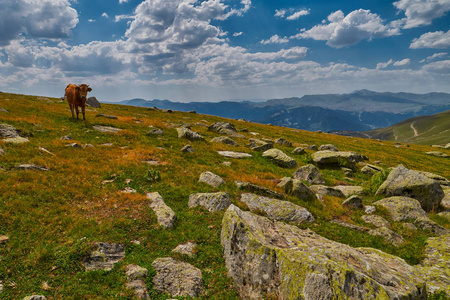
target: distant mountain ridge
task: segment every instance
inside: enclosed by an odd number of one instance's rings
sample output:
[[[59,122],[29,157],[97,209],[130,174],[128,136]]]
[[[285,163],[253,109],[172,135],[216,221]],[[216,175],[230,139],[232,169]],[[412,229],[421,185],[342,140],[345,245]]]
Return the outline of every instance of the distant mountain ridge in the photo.
[[[326,131],[339,130],[364,131],[384,127],[388,127],[409,118],[424,115],[429,115],[445,111],[450,109],[450,94],[433,92],[425,94],[378,92],[366,90],[360,90],[347,94],[326,94],[280,99],[273,99],[261,102],[252,102],[248,101],[194,102],[185,103],[154,99],[155,100],[134,99],[121,101],[117,104],[147,107],[155,106],[162,109],[169,109],[183,111],[195,110],[199,113],[207,114],[236,119],[245,119],[250,121],[313,131],[318,130]]]

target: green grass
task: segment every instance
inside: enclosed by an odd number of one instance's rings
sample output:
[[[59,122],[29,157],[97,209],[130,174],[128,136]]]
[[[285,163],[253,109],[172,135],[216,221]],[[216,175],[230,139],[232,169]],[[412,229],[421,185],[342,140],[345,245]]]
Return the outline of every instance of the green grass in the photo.
[[[7,109],[10,113],[0,113],[0,122],[15,126],[24,135],[29,136],[31,142],[20,145],[7,144],[0,141],[0,146],[6,153],[0,157],[0,235],[7,235],[10,241],[0,246],[0,279],[3,283],[2,299],[19,299],[32,294],[43,294],[49,299],[133,299],[133,293],[126,289],[125,266],[132,263],[150,269],[147,285],[152,299],[167,299],[171,297],[153,289],[151,264],[156,258],[170,256],[187,262],[202,270],[205,287],[204,299],[238,299],[238,294],[227,275],[220,240],[222,212],[212,214],[202,208],[189,209],[187,205],[190,193],[224,191],[231,195],[233,203],[245,209],[234,181],[247,181],[284,193],[276,184],[281,177],[291,176],[295,170],[280,168],[257,152],[248,149],[246,139],[236,139],[238,147],[207,142],[218,135],[197,124],[209,125],[225,119],[212,116],[175,112],[171,114],[134,107],[103,104],[101,109],[87,112],[87,122],[71,120],[67,104],[56,99],[43,100],[38,97],[0,93],[0,107]],[[256,137],[244,131],[246,138],[285,138],[298,146],[302,144],[334,144],[341,150],[355,151],[368,156],[371,162],[380,160],[385,169],[401,163],[409,168],[431,172],[450,178],[450,160],[425,155],[432,147],[414,144],[406,148],[395,148],[393,143],[346,137],[232,120],[225,120],[232,122],[237,128],[259,133]],[[400,223],[393,223],[394,228],[405,238],[406,244],[398,248],[386,243],[380,238],[342,228],[328,221],[335,218],[366,226],[361,220],[362,211],[352,211],[342,206],[342,199],[325,196],[325,206],[319,202],[307,203],[289,196],[287,199],[308,209],[316,219],[316,223],[299,226],[311,229],[328,238],[357,247],[373,247],[401,257],[411,264],[419,263],[423,254],[424,241],[430,235],[420,231],[416,234],[404,231]],[[108,272],[85,272],[80,262],[96,241],[123,243],[126,249],[125,259]],[[327,184],[366,185],[364,204],[370,204],[379,199],[372,194],[387,174],[371,177],[356,170],[349,178],[340,169],[324,170],[320,170]],[[178,215],[173,228],[166,230],[160,228],[146,198],[147,192],[159,192],[167,203]],[[178,138],[173,124],[190,123],[193,129],[205,137],[206,141],[191,142]],[[222,177],[227,182],[217,189],[198,182],[199,174],[210,171]],[[177,245],[189,241],[199,244],[194,257],[190,258],[170,253]],[[282,146],[281,150],[296,159],[300,166],[311,163],[312,150],[302,155],[289,153],[295,148]],[[251,153],[253,157],[239,160],[224,158],[218,154],[218,149]],[[92,129],[94,125],[105,125],[125,129],[117,134],[103,134]],[[32,171],[16,170],[14,165],[28,163],[47,167],[50,171]],[[165,135],[154,137],[146,136],[150,126],[162,129]],[[94,148],[72,148],[65,145],[74,141],[80,144],[92,144]],[[94,116],[100,112],[119,116],[117,121]],[[449,229],[450,223],[432,213],[432,219]],[[196,150],[192,153],[181,153],[180,148],[191,143]],[[135,189],[136,193],[127,194],[120,192],[129,187]],[[75,141],[60,140],[64,135],[70,135]],[[160,165],[150,165],[144,162],[150,160],[158,161]],[[40,151],[41,146],[54,155]],[[231,162],[231,166],[223,165],[224,160]]]

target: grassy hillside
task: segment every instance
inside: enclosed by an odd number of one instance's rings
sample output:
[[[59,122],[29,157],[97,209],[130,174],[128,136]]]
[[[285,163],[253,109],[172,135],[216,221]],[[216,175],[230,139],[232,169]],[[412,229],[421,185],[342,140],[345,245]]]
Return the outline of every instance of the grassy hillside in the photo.
[[[248,181],[281,192],[276,185],[280,178],[291,175],[296,170],[280,168],[246,146],[249,140],[237,138],[238,146],[208,143],[219,134],[208,131],[206,126],[219,121],[229,121],[248,138],[284,138],[296,144],[333,144],[341,150],[355,151],[367,155],[371,162],[380,161],[385,168],[402,163],[410,169],[424,170],[450,178],[450,160],[426,155],[433,148],[420,145],[408,145],[398,148],[389,142],[352,138],[238,121],[191,113],[153,111],[137,107],[113,105],[102,105],[101,109],[87,109],[87,122],[71,119],[67,103],[57,99],[0,93],[0,107],[9,112],[0,112],[0,122],[12,125],[31,141],[24,144],[9,144],[0,140],[0,146],[5,152],[0,158],[0,235],[7,235],[10,240],[0,246],[0,280],[3,284],[2,299],[19,299],[32,294],[43,294],[49,299],[133,299],[132,291],[126,289],[125,266],[131,263],[150,269],[147,285],[152,299],[165,299],[172,298],[153,290],[151,263],[157,258],[171,256],[189,263],[202,270],[205,289],[202,299],[239,299],[227,275],[220,242],[222,212],[212,214],[200,207],[189,209],[187,205],[190,193],[224,191],[230,193],[233,203],[244,209],[234,180]],[[342,198],[324,197],[324,204],[302,202],[293,197],[286,198],[308,209],[316,219],[315,223],[301,226],[307,227],[328,238],[355,246],[374,247],[401,257],[411,264],[419,263],[428,233],[422,231],[412,234],[395,222],[392,227],[405,238],[406,244],[397,248],[376,237],[346,229],[328,221],[335,218],[366,226],[359,217],[364,213],[342,207]],[[85,272],[80,262],[96,241],[122,243],[126,246],[126,258],[111,271],[97,271]],[[177,213],[177,221],[172,229],[161,229],[145,195],[149,192],[159,192],[167,204]],[[369,185],[370,176],[357,172],[349,178],[338,170],[320,170],[328,185]],[[191,142],[178,138],[174,126],[183,123],[192,124],[192,129],[205,137],[206,141]],[[227,183],[216,189],[198,181],[199,174],[210,171],[222,177]],[[196,254],[191,258],[170,253],[176,246],[189,241],[197,243]],[[227,159],[217,154],[217,149],[251,153],[253,157],[241,160]],[[312,150],[305,155],[291,154],[293,147],[276,146],[296,159],[300,166],[310,163]],[[117,134],[101,133],[93,129],[93,125],[105,125],[124,129]],[[48,168],[48,171],[20,170],[14,167],[20,164],[32,164]],[[161,172],[161,181],[149,182],[147,174],[152,170]],[[163,136],[146,136],[151,127],[163,129]],[[192,153],[181,153],[180,148],[191,143],[196,150]],[[363,198],[366,205],[380,199],[369,193]],[[450,224],[431,214],[433,219],[449,229]],[[75,142],[93,147],[74,148],[66,145]],[[117,116],[118,120],[95,116],[100,113]],[[126,186],[135,189],[137,193],[124,193]],[[69,134],[74,140],[60,140]],[[159,165],[151,165],[144,161],[157,161]],[[225,160],[231,162],[230,166],[224,165]]]
[[[450,111],[447,111],[429,116],[421,116],[408,119],[392,126],[386,128],[382,128],[364,132],[372,138],[377,139],[389,140],[393,141],[426,145],[441,144],[445,145],[450,142]]]

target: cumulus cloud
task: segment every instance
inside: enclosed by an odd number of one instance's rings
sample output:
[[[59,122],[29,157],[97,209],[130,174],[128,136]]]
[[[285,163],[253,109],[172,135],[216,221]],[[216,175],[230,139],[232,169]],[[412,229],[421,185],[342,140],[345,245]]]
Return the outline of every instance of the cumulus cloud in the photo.
[[[378,63],[376,67],[377,71],[378,70],[386,69],[388,66],[403,67],[404,67],[410,64],[411,60],[408,58],[398,61],[394,61],[393,59],[391,59],[387,62],[383,63]]]
[[[296,20],[300,18],[302,16],[308,15],[311,12],[308,10],[301,10],[299,11],[298,11],[292,14],[285,19],[288,20]]]
[[[444,52],[440,52],[442,53],[436,53],[420,61],[420,63],[422,63],[426,62],[431,61],[437,58],[442,58],[448,55],[448,53]]]
[[[285,9],[275,10],[275,15],[273,16],[280,18],[286,18],[286,20],[296,20],[300,18],[302,16],[308,15],[310,12],[310,10],[308,9],[302,9],[298,11],[295,11],[295,10],[291,8],[292,9]]]
[[[411,59],[407,58],[400,61],[397,61],[393,63],[393,66],[399,67],[403,67],[409,65],[411,61],[409,60]]]
[[[103,12],[101,16],[105,18],[109,18],[108,14],[105,12]]]
[[[129,0],[119,0],[119,4],[127,3]]]
[[[314,27],[308,30],[304,30],[292,38],[311,38],[315,40],[320,40],[327,41],[327,45],[337,48],[354,45],[365,39],[370,40],[374,38],[391,36],[400,34],[399,28],[388,25],[383,25],[384,21],[376,14],[372,13],[368,10],[359,9],[352,12],[345,16],[343,12],[339,10],[329,15],[327,19],[323,24],[314,26]]]
[[[0,3],[0,46],[7,46],[12,40],[17,39],[20,34],[25,33],[32,38],[46,38],[50,39],[67,38],[71,30],[78,24],[78,15],[75,9],[72,8],[68,0],[43,0],[39,1],[31,0],[2,0]]]
[[[378,63],[376,67],[377,70],[385,69],[386,68],[390,65],[393,64],[394,61],[391,58],[388,62],[382,63]]]
[[[275,44],[288,43],[289,41],[290,40],[286,37],[281,37],[277,35],[274,35],[267,40],[261,40],[260,43],[265,45],[268,44]]]
[[[411,49],[430,48],[442,49],[450,47],[450,30],[446,32],[446,33],[442,31],[430,32],[424,34],[420,36],[420,37],[413,40],[410,46]]]
[[[425,25],[429,25],[434,19],[439,18],[446,14],[450,9],[450,1],[446,0],[401,0],[393,3],[393,5],[399,10],[404,12],[406,17],[404,20],[405,25],[404,26],[405,29],[412,28]]]
[[[447,75],[450,74],[450,60],[442,60],[444,61],[439,61],[430,63],[426,65],[424,65],[422,69],[424,70],[432,73],[445,74]]]
[[[233,34],[234,38],[235,37],[243,35],[243,32],[236,32],[234,33]]]

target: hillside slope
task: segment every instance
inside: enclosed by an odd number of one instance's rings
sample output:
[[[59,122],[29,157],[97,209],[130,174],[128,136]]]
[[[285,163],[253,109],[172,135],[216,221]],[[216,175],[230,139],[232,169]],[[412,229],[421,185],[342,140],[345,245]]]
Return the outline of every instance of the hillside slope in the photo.
[[[201,269],[204,289],[199,299],[239,299],[239,290],[228,275],[221,240],[223,211],[211,213],[203,207],[189,208],[188,204],[191,194],[223,191],[230,195],[231,203],[243,210],[250,209],[241,199],[241,192],[234,181],[250,182],[282,194],[285,199],[306,209],[314,216],[315,222],[296,225],[302,229],[309,229],[326,238],[355,247],[372,247],[402,258],[413,266],[423,259],[426,239],[434,234],[422,229],[414,231],[391,219],[385,210],[376,211],[389,221],[391,228],[404,238],[404,244],[396,246],[380,237],[339,225],[339,221],[368,228],[375,227],[363,221],[364,210],[354,210],[342,205],[344,199],[326,195],[315,201],[305,201],[286,193],[278,184],[283,177],[291,177],[296,169],[280,167],[249,146],[249,139],[285,139],[293,143],[274,146],[293,158],[300,167],[312,163],[313,150],[295,154],[293,148],[313,145],[334,144],[339,150],[355,151],[369,157],[368,163],[376,164],[385,170],[401,164],[410,169],[425,171],[450,178],[450,160],[425,154],[434,148],[421,145],[396,145],[392,142],[353,138],[222,118],[213,116],[176,111],[172,113],[131,106],[104,104],[98,109],[86,108],[86,122],[72,119],[67,103],[57,99],[0,93],[0,124],[12,125],[21,137],[27,138],[28,142],[16,144],[0,137],[0,299],[20,299],[33,294],[45,295],[49,299],[138,299],[127,285],[126,269],[129,264],[135,264],[150,270],[145,284],[151,299],[169,299],[174,298],[156,289],[154,260],[170,256]],[[373,177],[360,171],[364,164],[360,164],[352,171],[340,168],[325,168],[319,170],[327,186],[347,185],[364,187],[363,204],[367,206],[382,198],[373,194],[382,177]],[[83,264],[96,242],[123,244],[125,257],[109,271],[85,271]],[[173,227],[166,229],[160,226],[146,194],[158,192],[177,216]],[[240,135],[232,138],[238,146],[210,142],[214,138],[224,135],[208,130],[208,126],[223,121],[233,123]],[[199,181],[199,176],[207,170],[219,176],[226,182],[217,188]],[[186,126],[203,136],[204,140],[191,141],[178,137],[177,129]],[[197,245],[192,257],[171,252],[176,246],[190,241]],[[245,152],[252,157],[238,159],[223,157],[218,151]],[[429,213],[430,218],[450,230],[450,221],[438,215],[438,210]],[[113,133],[98,131],[100,125],[122,130]],[[194,152],[180,152],[185,145],[192,145]],[[148,133],[154,129],[161,129],[162,133]],[[353,167],[342,162],[342,166]]]

